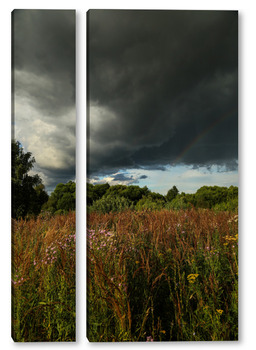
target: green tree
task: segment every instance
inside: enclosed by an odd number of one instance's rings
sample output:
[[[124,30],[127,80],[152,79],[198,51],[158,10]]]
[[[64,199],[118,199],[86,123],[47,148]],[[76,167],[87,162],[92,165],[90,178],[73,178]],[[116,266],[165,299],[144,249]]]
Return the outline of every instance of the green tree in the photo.
[[[170,202],[177,196],[179,192],[176,186],[173,186],[167,193],[166,198],[168,202]]]
[[[172,209],[176,210],[187,209],[192,207],[191,203],[187,201],[186,196],[185,194],[178,194],[171,202],[167,202],[166,206],[164,206],[168,209]]]
[[[29,171],[34,167],[35,159],[30,152],[25,153],[19,141],[13,140],[11,150],[11,178],[12,200],[12,218],[24,217],[29,214],[33,214],[37,215],[40,211],[43,204],[48,200],[48,196],[42,183],[42,181],[38,174],[34,175],[29,175]]]
[[[58,184],[55,189],[51,194],[47,203],[43,206],[43,210],[46,210],[51,212],[52,214],[57,212],[60,213],[64,213],[69,211],[70,210],[75,210],[76,198],[76,186],[75,182],[71,181],[69,181],[69,182],[65,184],[61,183]]]
[[[211,208],[218,204],[222,203],[227,202],[228,194],[228,188],[226,187],[212,186],[204,186],[197,190],[195,194],[196,206],[198,207],[207,208]]]
[[[148,188],[146,186],[142,188],[141,188],[138,186],[133,185],[129,185],[128,187],[127,185],[124,191],[122,191],[122,196],[133,202],[135,204],[144,196],[142,195],[146,196],[149,192]]]
[[[100,199],[93,202],[93,205],[88,208],[90,213],[91,212],[107,213],[112,212],[120,212],[125,210],[129,208],[132,210],[133,206],[132,202],[128,199],[127,198],[116,195],[110,195],[108,196],[104,196]]]

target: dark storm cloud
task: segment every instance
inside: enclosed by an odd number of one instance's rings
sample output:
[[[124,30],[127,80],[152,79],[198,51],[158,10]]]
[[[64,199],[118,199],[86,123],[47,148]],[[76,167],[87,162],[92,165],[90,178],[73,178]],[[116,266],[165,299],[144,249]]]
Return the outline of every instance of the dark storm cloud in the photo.
[[[24,145],[25,150],[31,152],[37,161],[34,171],[37,171],[42,178],[46,186],[50,191],[58,182],[65,182],[75,178],[75,121],[76,117],[75,110],[75,11],[69,10],[14,10],[12,20],[12,59],[14,102],[13,108],[14,120],[14,137]]]
[[[91,10],[88,15],[88,78],[89,88],[88,97],[90,110],[89,117],[90,132],[89,137],[89,161],[88,168],[91,173],[105,173],[122,168],[140,168],[163,169],[165,165],[187,164],[195,167],[217,165],[230,169],[237,166],[238,149],[237,82],[238,77],[237,24],[237,12],[227,11],[147,11]]]
[[[15,89],[18,91],[25,88],[25,94],[33,98],[34,102],[41,109],[53,112],[58,115],[65,108],[73,107],[75,100],[75,12],[66,10],[15,10],[13,13],[13,65],[14,69],[20,72],[30,72],[30,79],[28,75],[24,79],[14,76],[15,82]],[[36,78],[43,77],[44,86],[37,83]],[[45,87],[45,91],[41,89]]]

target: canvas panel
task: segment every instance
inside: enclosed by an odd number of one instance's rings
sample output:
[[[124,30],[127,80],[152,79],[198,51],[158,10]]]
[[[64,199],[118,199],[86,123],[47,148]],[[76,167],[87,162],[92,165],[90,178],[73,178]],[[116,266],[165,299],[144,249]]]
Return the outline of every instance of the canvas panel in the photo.
[[[75,189],[75,158],[76,140],[75,136],[76,118],[75,95],[75,10],[13,10],[12,15],[12,337],[15,342],[36,342],[75,341],[76,327],[76,273],[75,244],[76,234]]]
[[[238,51],[238,11],[90,10],[87,15],[88,139],[87,166],[87,274],[87,317],[88,321],[87,334],[89,341],[95,342],[205,341],[238,340]]]

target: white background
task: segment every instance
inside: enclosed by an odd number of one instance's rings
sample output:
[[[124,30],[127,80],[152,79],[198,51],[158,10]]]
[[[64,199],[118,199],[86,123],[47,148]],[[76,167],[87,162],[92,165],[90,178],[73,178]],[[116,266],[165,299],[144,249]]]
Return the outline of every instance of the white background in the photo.
[[[0,282],[0,343],[5,350],[16,347],[28,348],[41,347],[106,347],[134,347],[157,346],[183,349],[188,347],[199,348],[213,348],[240,347],[251,348],[256,341],[256,274],[255,270],[256,244],[256,184],[256,166],[256,143],[255,112],[256,90],[255,86],[256,76],[256,2],[248,0],[232,1],[222,0],[206,1],[142,1],[128,1],[124,2],[110,1],[64,1],[45,0],[31,1],[14,1],[10,0],[2,3],[0,13],[1,37],[0,45],[1,49],[0,63],[1,75],[1,105],[0,144],[1,156],[1,196],[0,255],[1,261]],[[239,342],[207,342],[167,343],[163,344],[155,343],[89,344],[86,338],[86,262],[85,258],[86,234],[85,198],[86,170],[86,122],[86,11],[91,8],[164,9],[239,10],[239,160],[239,193],[240,197],[239,210],[240,223],[239,238],[240,257],[239,262],[240,271],[239,308]],[[77,211],[77,343],[45,343],[15,344],[11,338],[11,215],[10,181],[11,177],[10,149],[11,139],[11,11],[18,8],[29,9],[76,9],[77,13],[77,180],[77,194],[78,198]]]

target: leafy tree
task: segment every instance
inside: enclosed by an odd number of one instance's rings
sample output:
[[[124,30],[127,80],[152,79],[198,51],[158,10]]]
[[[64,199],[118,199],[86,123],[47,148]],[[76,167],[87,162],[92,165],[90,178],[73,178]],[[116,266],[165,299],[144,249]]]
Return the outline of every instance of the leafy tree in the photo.
[[[179,192],[176,186],[173,186],[167,193],[166,198],[168,202],[170,202],[177,196]]]
[[[218,210],[236,210],[238,207],[238,187],[230,186],[229,188],[225,187],[215,186],[204,186],[197,190],[197,191],[194,195],[195,205],[196,207],[207,208],[212,208]]]
[[[87,183],[87,195],[86,193],[87,199],[87,205],[92,205],[92,204],[94,200],[94,188],[93,184]]]
[[[118,197],[123,197],[127,199],[135,204],[145,195],[149,194],[150,192],[147,187],[146,185],[142,188],[138,186],[132,185],[127,186],[125,185],[114,185],[109,187],[104,195],[104,197],[114,196],[115,197],[120,196]]]
[[[49,196],[45,190],[45,186],[41,183],[42,184],[37,185],[34,190],[36,195],[32,198],[31,207],[33,210],[35,214],[39,214],[41,211],[43,204],[47,202],[49,197]]]
[[[168,209],[179,210],[184,209],[188,209],[192,207],[191,203],[187,201],[186,196],[179,194],[172,200],[173,201],[167,203],[165,207]]]
[[[123,196],[123,192],[126,190],[127,186],[123,185],[112,185],[114,186],[110,186],[105,195],[108,196]]]
[[[211,208],[215,205],[227,201],[228,190],[227,187],[211,186],[204,186],[197,190],[197,191],[195,195],[196,202],[196,206],[198,207],[207,208]]]
[[[166,202],[166,199],[164,195],[154,192],[150,192],[148,195],[148,197],[150,197],[153,201],[157,201],[158,200],[164,203]]]
[[[43,206],[43,210],[46,210],[51,212],[52,214],[57,212],[60,213],[64,213],[69,211],[70,210],[75,210],[76,198],[76,185],[73,181],[69,181],[67,184],[59,183],[51,194],[47,203]]]
[[[120,212],[129,208],[132,208],[133,206],[132,202],[128,199],[127,198],[116,195],[108,195],[110,196],[105,196],[98,200],[94,202],[93,201],[93,205],[89,207],[89,212],[109,213],[110,212]]]
[[[94,199],[95,197],[94,201],[95,200],[102,198],[110,187],[111,186],[107,183],[103,184],[98,184],[94,185],[94,190],[93,188],[94,194]]]
[[[107,183],[103,184],[92,185],[94,184],[87,183],[87,205],[92,205],[94,201],[95,201],[102,198],[105,194],[109,188],[111,186]]]
[[[228,196],[227,194],[228,200],[230,200],[238,199],[238,187],[234,186],[230,186],[228,189]]]
[[[24,217],[29,214],[39,214],[42,206],[48,199],[48,197],[41,179],[38,174],[34,175],[29,175],[29,171],[34,167],[35,159],[30,152],[25,153],[21,146],[20,142],[13,140],[11,150],[11,177],[12,199],[12,218]]]
[[[146,196],[149,192],[148,188],[146,186],[142,188],[138,187],[140,186],[131,185],[130,186],[126,186],[125,190],[122,191],[122,196],[133,202],[135,204],[144,196]]]
[[[159,198],[155,197],[151,197],[151,195],[147,196],[143,196],[137,203],[135,208],[137,209],[135,210],[142,210],[146,209],[155,210],[160,210],[164,207],[165,203],[165,201]]]

